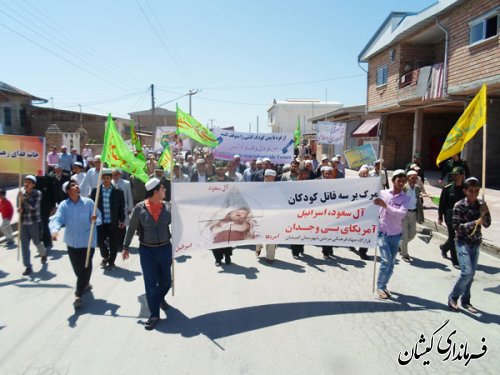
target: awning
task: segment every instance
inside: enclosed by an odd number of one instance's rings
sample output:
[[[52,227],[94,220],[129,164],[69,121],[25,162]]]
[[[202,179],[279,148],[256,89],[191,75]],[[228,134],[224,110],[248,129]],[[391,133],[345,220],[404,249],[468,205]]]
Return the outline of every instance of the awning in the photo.
[[[376,137],[377,135],[378,126],[380,122],[380,119],[371,119],[363,122],[351,135],[351,136],[356,137]]]

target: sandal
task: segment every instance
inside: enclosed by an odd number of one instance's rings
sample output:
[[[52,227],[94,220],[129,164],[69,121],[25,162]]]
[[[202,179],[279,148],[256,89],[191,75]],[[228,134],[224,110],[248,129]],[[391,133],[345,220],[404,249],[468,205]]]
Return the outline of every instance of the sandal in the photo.
[[[384,300],[389,298],[389,295],[383,290],[379,290],[378,292],[378,296],[380,299],[384,299]]]
[[[148,330],[153,330],[157,323],[158,323],[159,319],[158,317],[151,317],[146,321],[145,325],[145,329]]]

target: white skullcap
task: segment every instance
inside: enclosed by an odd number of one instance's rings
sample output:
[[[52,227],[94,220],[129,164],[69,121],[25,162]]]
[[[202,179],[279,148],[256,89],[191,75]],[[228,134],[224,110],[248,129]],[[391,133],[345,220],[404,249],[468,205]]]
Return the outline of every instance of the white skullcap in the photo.
[[[339,158],[335,157],[334,157],[330,160],[333,162],[339,162]]]
[[[323,154],[321,158],[321,161],[327,160],[330,158],[328,156]]]
[[[418,170],[422,169],[416,164],[411,164],[410,167],[410,169]]]
[[[398,169],[393,172],[393,177],[396,176],[401,175],[406,176],[406,172],[402,169]]]
[[[413,170],[411,170],[406,173],[407,176],[417,175],[419,174],[415,171]]]
[[[312,160],[308,160],[310,159],[306,160],[303,162],[306,164],[312,164],[313,163]]]
[[[272,161],[268,158],[264,158],[263,157],[262,162],[270,162]]]
[[[265,174],[264,172],[264,176],[274,176],[274,178],[277,174],[275,170],[271,169],[266,169]]]
[[[336,154],[335,156],[340,159],[341,158],[341,154]]]
[[[261,159],[257,159],[256,162],[256,164],[262,164],[262,160]]]
[[[35,176],[33,175],[28,175],[23,179],[26,180],[30,180],[34,183],[36,184],[36,180],[37,181]]]
[[[322,172],[325,171],[333,171],[333,168],[330,166],[325,166],[321,167],[320,171]]]
[[[156,187],[160,182],[160,180],[156,178],[151,178],[145,185],[145,187],[147,191],[150,191]]]
[[[62,190],[65,194],[67,190],[67,187],[71,181],[66,181],[62,186]],[[71,178],[73,181],[73,176]],[[76,181],[75,179],[74,181]]]
[[[196,161],[196,164],[205,164],[205,159],[199,158],[201,159],[197,159]]]
[[[94,157],[94,161],[101,161],[101,155],[97,155]]]
[[[81,162],[76,162],[72,165],[75,166],[79,166],[77,167],[83,168],[83,166]]]
[[[233,159],[242,158],[239,156],[241,155],[235,154],[233,158]]]

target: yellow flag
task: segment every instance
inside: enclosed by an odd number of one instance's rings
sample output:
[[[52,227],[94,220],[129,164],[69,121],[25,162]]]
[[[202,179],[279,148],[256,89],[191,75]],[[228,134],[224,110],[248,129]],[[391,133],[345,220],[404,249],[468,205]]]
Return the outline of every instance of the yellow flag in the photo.
[[[465,143],[467,143],[486,122],[486,108],[487,88],[486,84],[483,84],[482,88],[467,107],[462,115],[449,133],[436,160],[436,165],[439,165],[443,161],[459,153],[463,150]]]

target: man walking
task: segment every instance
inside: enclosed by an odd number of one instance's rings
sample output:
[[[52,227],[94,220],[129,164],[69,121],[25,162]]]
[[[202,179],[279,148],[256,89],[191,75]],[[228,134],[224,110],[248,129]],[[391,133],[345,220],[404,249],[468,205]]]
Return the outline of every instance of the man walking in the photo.
[[[403,192],[403,188],[406,182],[406,174],[404,170],[399,170],[394,171],[392,179],[393,185],[392,189],[381,190],[379,198],[374,199],[374,203],[380,207],[379,219],[380,223],[377,243],[381,254],[381,262],[377,282],[378,296],[382,299],[387,299],[391,296],[387,289],[387,285],[392,275],[401,236],[403,230],[402,225],[405,216],[410,202],[410,197]]]
[[[412,262],[408,252],[408,244],[416,235],[416,224],[424,222],[421,192],[421,188],[417,185],[418,175],[416,171],[411,170],[406,173],[407,179],[407,183],[402,190],[410,197],[410,200],[406,214],[403,221],[403,229],[401,243],[401,251],[402,259],[406,262]]]
[[[49,226],[53,241],[57,241],[59,230],[65,225],[64,241],[67,245],[69,258],[73,269],[77,279],[74,305],[75,309],[81,307],[81,297],[84,292],[91,289],[90,281],[92,270],[92,259],[96,243],[96,236],[94,232],[92,241],[89,267],[85,268],[86,255],[87,251],[88,241],[90,235],[91,221],[95,221],[96,225],[101,225],[101,214],[97,209],[97,215],[93,217],[94,203],[91,199],[80,196],[80,190],[77,182],[73,180],[65,183],[64,189],[69,197],[60,204]]]
[[[99,199],[96,203],[99,209],[102,213],[102,223],[97,230],[97,240],[100,250],[102,258],[101,264],[101,268],[105,268],[111,270],[115,268],[115,260],[118,252],[123,247],[121,242],[123,238],[121,230],[125,228],[125,204],[123,191],[114,187],[111,182],[112,178],[112,174],[110,169],[103,169],[102,174],[102,183],[100,191]],[[97,189],[96,188],[91,191],[91,199],[95,202]]]
[[[442,257],[446,259],[448,250],[450,252],[450,256],[453,267],[460,269],[456,251],[455,240],[455,230],[452,223],[453,209],[454,205],[465,197],[463,186],[464,180],[464,170],[460,167],[455,167],[451,172],[453,182],[444,187],[441,192],[438,211],[438,222],[441,226],[443,223],[443,216],[448,232],[448,238],[446,242],[440,246]]]
[[[22,226],[21,233],[21,245],[23,261],[24,266],[26,267],[22,275],[28,275],[33,272],[30,260],[30,241],[33,241],[34,245],[36,246],[41,257],[41,263],[45,264],[47,260],[46,250],[40,239],[41,213],[41,205],[42,195],[40,191],[35,189],[36,177],[32,175],[27,175],[24,180],[24,191],[20,193],[20,204],[18,209]]]

